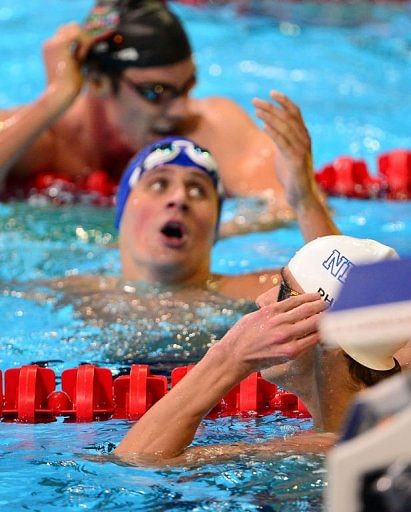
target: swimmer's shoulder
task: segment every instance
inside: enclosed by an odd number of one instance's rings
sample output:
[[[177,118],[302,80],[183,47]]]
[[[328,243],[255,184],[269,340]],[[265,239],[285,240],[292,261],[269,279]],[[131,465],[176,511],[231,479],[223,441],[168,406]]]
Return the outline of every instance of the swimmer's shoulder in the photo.
[[[40,172],[48,171],[53,168],[53,162],[55,153],[56,141],[56,136],[52,129],[46,129],[40,134],[36,136],[30,145],[21,155],[12,166],[13,176],[25,178],[35,175]],[[0,110],[0,123],[15,117],[17,122],[25,123],[23,115],[19,121],[19,113],[24,109],[25,104],[18,107],[6,110]],[[24,125],[21,126],[23,131],[25,129]]]
[[[82,276],[71,276],[52,280],[48,282],[48,287],[61,291],[65,293],[86,294],[94,293],[102,291],[109,291],[115,289],[119,281],[119,277],[109,276],[95,276],[86,275]]]
[[[269,271],[263,271],[234,276],[228,275],[218,275],[214,276],[215,282],[218,283],[218,289],[221,294],[231,298],[238,299],[254,300],[260,295],[279,283],[281,278],[278,270],[271,270]]]
[[[192,99],[192,110],[202,117],[208,120],[214,124],[218,123],[219,124],[224,122],[225,125],[235,124],[240,120],[244,122],[248,122],[252,123],[250,118],[246,111],[239,104],[232,100],[221,96],[212,96],[199,99]],[[228,114],[230,117],[226,117]]]

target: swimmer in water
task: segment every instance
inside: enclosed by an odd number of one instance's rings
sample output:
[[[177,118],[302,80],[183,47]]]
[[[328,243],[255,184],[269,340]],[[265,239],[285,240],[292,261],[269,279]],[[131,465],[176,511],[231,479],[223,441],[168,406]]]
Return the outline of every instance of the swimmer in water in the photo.
[[[399,343],[378,351],[376,347],[362,351],[346,345],[330,351],[319,349],[318,321],[321,314],[327,307],[327,301],[333,300],[344,275],[351,265],[375,262],[397,257],[394,250],[375,241],[342,236],[330,236],[311,241],[296,254],[282,272],[283,279],[280,286],[258,299],[260,309],[244,317],[231,328],[221,341],[212,346],[200,362],[135,424],[116,449],[115,455],[130,463],[146,462],[171,464],[184,463],[192,464],[229,460],[247,454],[268,458],[278,452],[290,450],[323,451],[334,443],[345,409],[356,392],[399,371],[399,365],[393,356],[405,343]],[[325,434],[307,434],[255,444],[244,443],[188,448],[201,421],[229,390],[253,372],[264,369],[263,375],[274,382],[283,384],[302,398],[313,416],[314,425],[330,432]]]
[[[210,152],[198,146],[191,139],[176,136],[166,138],[147,147],[133,159],[123,174],[119,187],[117,199],[116,225],[119,229],[119,245],[122,264],[122,277],[75,276],[57,280],[51,285],[64,293],[62,304],[74,304],[77,311],[90,323],[106,326],[120,322],[138,325],[135,337],[129,334],[121,338],[114,332],[116,343],[107,343],[101,351],[111,361],[133,361],[138,357],[150,362],[166,357],[175,352],[181,361],[198,361],[213,340],[221,338],[227,330],[241,315],[254,310],[256,297],[271,288],[279,278],[278,271],[272,270],[240,275],[217,275],[210,272],[211,251],[216,238],[224,193],[216,162]],[[337,231],[326,210],[316,210],[318,224],[305,222],[303,230],[307,239]],[[298,186],[290,180],[290,188],[298,197]],[[109,332],[104,338],[113,340]],[[160,326],[167,325],[167,332]]]
[[[44,61],[47,74],[47,86],[39,98],[26,105],[0,112],[0,186],[6,195],[21,188],[30,189],[40,173],[50,173],[67,178],[81,186],[95,169],[105,170],[112,181],[117,181],[130,158],[145,146],[171,134],[187,136],[211,150],[217,160],[226,193],[231,196],[263,196],[270,202],[267,212],[251,221],[232,222],[224,228],[227,235],[249,230],[270,229],[288,220],[295,214],[298,218],[309,217],[319,208],[324,208],[314,184],[303,181],[312,173],[311,142],[299,110],[287,97],[273,90],[271,97],[274,101],[254,100],[258,116],[265,122],[266,111],[270,110],[271,119],[268,134],[256,126],[243,109],[232,101],[222,97],[192,98],[191,92],[196,83],[196,69],[189,40],[178,18],[159,0],[100,0],[92,10],[84,26],[74,23],[63,26],[44,44]],[[284,180],[305,184],[302,200],[284,192]]]
[[[136,155],[125,171],[119,184],[115,224],[119,229],[119,243],[122,265],[122,279],[81,276],[65,279],[61,286],[70,286],[90,291],[94,288],[105,291],[125,281],[166,286],[186,294],[191,289],[216,291],[229,298],[254,300],[257,296],[271,288],[278,278],[278,273],[270,271],[232,276],[215,275],[210,272],[211,250],[218,234],[218,227],[224,192],[216,161],[208,150],[197,145],[190,139],[173,135],[150,145]],[[321,210],[316,212],[319,220],[316,224],[304,224],[303,230],[307,240],[338,231],[326,211],[321,216]],[[298,187],[293,182],[289,186],[295,196],[299,194]]]

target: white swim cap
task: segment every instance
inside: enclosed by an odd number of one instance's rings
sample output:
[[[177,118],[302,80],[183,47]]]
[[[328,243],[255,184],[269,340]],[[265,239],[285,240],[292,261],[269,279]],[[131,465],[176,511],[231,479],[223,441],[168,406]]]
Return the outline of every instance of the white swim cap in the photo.
[[[301,248],[288,263],[288,268],[293,276],[305,292],[319,292],[324,301],[328,302],[332,305],[342,284],[344,283],[351,268],[356,265],[376,262],[394,258],[398,258],[398,254],[392,248],[370,239],[362,239],[340,235],[331,235],[318,238],[308,243]]]
[[[288,264],[288,269],[305,292],[319,292],[323,300],[332,305],[338,294],[350,271],[354,266],[386,260],[400,258],[394,249],[371,239],[362,239],[340,235],[332,235],[318,238],[308,243],[294,255]],[[405,344],[403,343],[394,344],[390,343],[361,346],[355,339],[348,340],[342,335],[342,341],[338,340],[338,345],[355,360],[367,367],[379,370],[385,370],[393,368],[395,364],[392,355]]]

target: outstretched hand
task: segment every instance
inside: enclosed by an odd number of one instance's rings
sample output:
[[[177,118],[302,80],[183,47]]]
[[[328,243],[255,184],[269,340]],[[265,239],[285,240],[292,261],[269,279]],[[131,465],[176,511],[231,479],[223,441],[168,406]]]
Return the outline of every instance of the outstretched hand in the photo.
[[[284,188],[288,202],[293,208],[297,208],[302,201],[309,198],[315,188],[315,184],[312,161],[311,139],[299,109],[290,99],[278,91],[272,90],[269,94],[274,102],[253,98],[253,104],[256,109],[256,114],[264,123],[264,129],[278,148],[275,158],[275,168],[279,179]]]

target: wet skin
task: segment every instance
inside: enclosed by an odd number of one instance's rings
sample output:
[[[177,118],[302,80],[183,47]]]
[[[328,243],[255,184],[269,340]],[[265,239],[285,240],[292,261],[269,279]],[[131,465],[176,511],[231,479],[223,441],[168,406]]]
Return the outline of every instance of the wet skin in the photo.
[[[134,188],[127,202],[120,228],[120,248],[122,256],[123,274],[126,279],[150,281],[171,282],[190,284],[203,284],[209,277],[210,254],[214,239],[217,219],[218,203],[217,195],[211,180],[202,172],[194,168],[181,167],[176,165],[167,165],[146,172]]]
[[[189,106],[189,98],[190,88],[183,87],[189,84],[194,88],[195,82],[195,66],[190,58],[179,63],[168,66],[156,67],[141,69],[131,67],[123,72],[124,79],[120,79],[118,91],[113,97],[110,103],[110,113],[113,121],[124,135],[126,143],[133,149],[142,147],[153,142],[163,136],[180,131],[183,125],[189,121],[193,121]],[[131,84],[141,85],[149,83],[162,83],[170,85],[179,90],[184,89],[184,93],[175,98],[170,98],[163,102],[158,103],[152,103],[141,97],[133,88]]]

